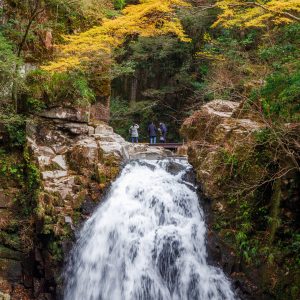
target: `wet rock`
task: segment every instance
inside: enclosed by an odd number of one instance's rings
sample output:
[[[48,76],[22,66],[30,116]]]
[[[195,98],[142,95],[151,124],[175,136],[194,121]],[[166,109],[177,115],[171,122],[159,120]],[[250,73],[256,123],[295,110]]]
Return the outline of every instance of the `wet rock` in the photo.
[[[183,165],[178,163],[174,161],[170,161],[167,163],[166,170],[167,172],[173,174],[171,175],[175,175],[177,174],[185,169]]]
[[[165,157],[169,157],[173,156],[173,155],[172,151],[165,149],[162,147],[150,146],[143,144],[130,144],[127,147],[128,154],[130,159],[157,159]]]
[[[93,200],[89,195],[87,195],[83,204],[81,208],[82,214],[88,216],[92,214],[96,207],[97,207],[98,203]]]
[[[269,299],[262,297],[261,292],[258,287],[249,280],[246,275],[242,272],[242,268],[239,257],[235,253],[234,249],[229,247],[217,234],[212,231],[208,232],[207,244],[208,260],[209,264],[215,265],[221,268],[232,280],[232,286],[235,291],[236,295],[241,299],[248,300],[253,299]]]
[[[182,177],[183,180],[190,183],[194,186],[198,185],[197,184],[196,174],[194,170],[191,168],[187,170]]]

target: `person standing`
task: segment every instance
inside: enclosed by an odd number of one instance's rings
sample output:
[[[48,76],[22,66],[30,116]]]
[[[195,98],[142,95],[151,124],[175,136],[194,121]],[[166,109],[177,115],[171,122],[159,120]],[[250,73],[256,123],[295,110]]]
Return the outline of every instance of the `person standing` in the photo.
[[[138,132],[139,126],[138,124],[134,124],[130,127],[129,132],[131,136],[131,139],[132,143],[138,143],[138,135],[139,137]]]
[[[166,141],[167,128],[165,124],[161,122],[159,124],[160,131],[161,129],[162,138],[162,142],[165,143]]]
[[[159,139],[159,143],[164,143],[164,138],[162,134],[162,132],[160,128],[158,128]]]
[[[153,122],[151,122],[148,127],[148,132],[150,139],[150,144],[156,144],[156,135],[157,129]]]

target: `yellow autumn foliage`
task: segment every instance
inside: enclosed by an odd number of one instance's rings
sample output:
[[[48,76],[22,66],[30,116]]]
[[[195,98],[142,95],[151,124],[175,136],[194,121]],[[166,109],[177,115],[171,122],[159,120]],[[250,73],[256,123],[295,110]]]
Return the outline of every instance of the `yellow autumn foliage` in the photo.
[[[85,32],[75,35],[69,35],[64,37],[67,44],[56,46],[59,53],[59,58],[55,61],[48,65],[42,68],[49,71],[64,71],[68,69],[76,67],[86,61],[92,60],[96,56],[100,57],[102,53],[110,54],[113,48],[120,46],[128,36],[136,36],[151,37],[161,35],[172,34],[178,36],[179,39],[186,42],[189,40],[185,34],[179,19],[175,15],[175,11],[176,6],[189,6],[184,0],[141,0],[139,4],[127,6],[122,12],[122,14],[114,19],[104,19],[102,25],[93,28]]]
[[[220,25],[226,28],[235,27],[248,28],[253,27],[258,28],[262,28],[272,24],[275,25],[291,23],[295,21],[300,21],[300,0],[282,0],[258,1],[226,0],[217,1],[216,6],[220,8],[223,12],[218,17],[216,22],[213,25],[213,27]]]

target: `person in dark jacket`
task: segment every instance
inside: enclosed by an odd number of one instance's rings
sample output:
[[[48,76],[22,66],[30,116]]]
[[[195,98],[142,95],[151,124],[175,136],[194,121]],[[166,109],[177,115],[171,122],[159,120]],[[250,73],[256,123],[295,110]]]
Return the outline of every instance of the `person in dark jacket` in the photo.
[[[148,127],[148,132],[150,139],[150,144],[155,144],[156,142],[156,135],[157,129],[153,122],[151,122]]]
[[[161,122],[159,124],[160,131],[161,129],[162,138],[162,142],[165,143],[166,141],[167,128],[165,124]]]

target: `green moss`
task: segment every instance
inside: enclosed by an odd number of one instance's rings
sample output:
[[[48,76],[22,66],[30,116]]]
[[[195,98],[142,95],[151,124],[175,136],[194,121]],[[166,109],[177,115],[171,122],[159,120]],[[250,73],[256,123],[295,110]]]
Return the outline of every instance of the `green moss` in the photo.
[[[58,262],[63,260],[63,253],[62,248],[60,242],[56,241],[53,241],[49,243],[49,250],[51,254],[53,259]]]
[[[83,191],[80,191],[75,199],[73,199],[73,209],[79,209],[84,201],[87,193],[86,190],[81,190]]]
[[[79,223],[81,220],[81,213],[78,211],[74,211],[73,214],[73,219],[74,225],[80,224]]]
[[[298,286],[293,285],[290,290],[291,295],[292,299],[292,300],[296,300],[299,299],[300,293],[300,287]]]
[[[37,206],[34,210],[35,214],[39,220],[42,220],[44,218],[45,214],[45,210],[44,206],[40,203],[39,202]]]
[[[5,231],[0,231],[0,241],[3,245],[16,250],[20,250],[21,246],[19,236],[16,232],[15,234],[4,232]]]
[[[55,162],[51,162],[51,164],[46,166],[45,167],[45,171],[52,171],[59,170],[62,168]]]

